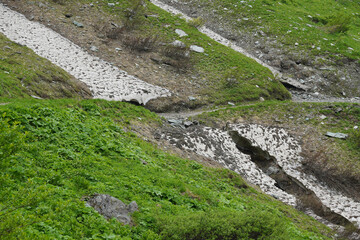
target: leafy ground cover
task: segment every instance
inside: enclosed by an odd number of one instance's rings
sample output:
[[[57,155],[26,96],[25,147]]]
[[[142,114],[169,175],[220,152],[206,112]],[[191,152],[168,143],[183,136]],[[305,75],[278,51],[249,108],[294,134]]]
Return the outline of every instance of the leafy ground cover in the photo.
[[[267,125],[284,127],[295,134],[302,137],[302,143],[306,157],[309,158],[310,164],[319,171],[327,172],[331,175],[341,177],[340,179],[351,178],[357,179],[353,184],[354,188],[360,178],[360,153],[359,142],[360,108],[359,104],[341,103],[309,103],[279,102],[268,102],[245,106],[240,106],[203,114],[196,118],[208,124],[224,124],[224,122],[244,122],[261,123]],[[324,136],[328,132],[340,132],[350,135],[346,140],[329,138]]]
[[[32,95],[37,97],[46,98],[59,98],[63,97],[72,98],[87,98],[91,97],[90,91],[85,84],[80,82],[60,68],[56,66],[47,60],[38,56],[31,50],[25,47],[12,42],[2,34],[0,34],[0,82],[1,86],[0,91],[0,97],[19,98],[17,97],[28,98]]]
[[[118,1],[113,5],[107,5],[113,1],[98,1],[94,3],[88,0],[74,1],[62,1],[62,4],[54,3],[59,1],[48,0],[47,3],[62,15],[70,12],[75,16],[81,16],[82,12],[77,9],[83,5],[93,3],[92,10],[96,9],[97,15],[94,15],[98,31],[110,37],[110,41],[121,42],[125,47],[134,50],[137,55],[144,56],[149,52],[160,54],[165,62],[178,68],[191,79],[190,82],[176,83],[178,87],[174,88],[175,92],[183,87],[182,85],[189,85],[196,83],[192,90],[196,92],[199,101],[205,103],[223,104],[229,101],[238,102],[253,100],[257,100],[261,97],[268,99],[289,99],[290,95],[282,84],[274,78],[270,71],[249,58],[227,47],[217,43],[198,31],[193,23],[189,23],[177,16],[173,16],[147,1]],[[204,48],[205,53],[199,53],[191,52],[190,57],[179,61],[178,57],[184,55],[177,49],[167,49],[162,45],[171,43],[175,40],[181,40],[188,47],[193,44]],[[186,32],[189,36],[179,37],[175,32],[176,28]],[[115,23],[119,28],[110,27],[109,21]]]
[[[0,106],[0,141],[1,167],[0,176],[0,237],[4,239],[156,239],[260,239],[327,239],[321,233],[329,233],[327,228],[309,217],[257,191],[248,185],[238,176],[228,170],[205,167],[194,161],[179,158],[161,151],[151,144],[140,139],[128,129],[132,119],[147,119],[147,124],[162,124],[157,116],[141,107],[124,103],[95,100],[80,101],[70,100],[29,101],[2,99],[9,104]],[[125,202],[136,201],[140,210],[134,214],[132,226],[123,226],[115,220],[107,221],[92,209],[87,207],[81,199],[96,193],[106,193],[118,198]]]

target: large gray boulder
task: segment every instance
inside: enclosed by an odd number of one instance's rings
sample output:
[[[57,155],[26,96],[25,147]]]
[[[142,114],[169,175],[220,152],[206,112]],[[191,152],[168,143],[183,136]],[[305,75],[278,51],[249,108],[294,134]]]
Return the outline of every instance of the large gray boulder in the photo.
[[[120,200],[116,198],[109,195],[103,194],[96,194],[87,200],[87,204],[93,208],[107,219],[115,218],[120,222],[126,225],[130,224],[131,220],[130,214],[136,211],[138,211],[138,206],[136,202],[134,201],[132,202],[128,205],[125,204]]]

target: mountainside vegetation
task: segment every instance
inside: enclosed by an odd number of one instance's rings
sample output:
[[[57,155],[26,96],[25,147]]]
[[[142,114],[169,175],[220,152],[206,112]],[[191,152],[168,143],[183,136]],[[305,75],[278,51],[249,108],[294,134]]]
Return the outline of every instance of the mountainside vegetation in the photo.
[[[0,204],[0,238],[6,239],[179,239],[328,239],[323,234],[329,233],[326,227],[292,208],[257,191],[251,187],[239,176],[229,170],[205,167],[194,161],[182,159],[159,150],[155,146],[140,139],[129,130],[131,121],[142,121],[156,125],[162,123],[156,115],[140,107],[124,103],[89,100],[85,101],[64,100],[30,101],[19,100],[0,106],[1,125],[0,138],[1,145]],[[107,221],[93,209],[85,206],[83,198],[96,193],[106,193],[118,198],[125,202],[136,201],[140,210],[134,214],[132,226],[123,226],[116,220]]]
[[[42,98],[91,98],[91,93],[87,86],[70,75],[60,68],[56,66],[49,61],[36,55],[33,51],[26,47],[13,42],[0,33],[0,76],[1,82],[0,97],[17,98],[29,98],[32,96]]]
[[[170,127],[165,119],[145,108],[130,103],[92,99],[88,88],[61,69],[24,46],[14,43],[0,33],[0,239],[172,239],[176,240],[231,239],[329,239],[342,238],[325,225],[268,195],[233,171],[191,159],[189,153],[178,154],[156,142],[155,130],[164,126]],[[197,116],[192,119],[204,125],[222,127],[228,122],[253,122],[283,127],[293,134],[303,136],[309,171],[320,169],[329,176],[353,183],[355,191],[360,192],[360,151],[360,109],[359,104],[331,103],[293,103],[289,92],[270,71],[253,60],[201,34],[197,28],[204,24],[204,19],[198,18],[190,22],[161,10],[149,1],[105,0],[44,0],[22,1],[2,0],[17,10],[49,25],[86,49],[96,45],[98,50],[90,52],[109,61],[120,62],[119,67],[140,78],[149,75],[149,82],[170,88],[181,101],[166,104],[190,107],[236,104],[253,104],[246,106],[231,107]],[[320,47],[327,53],[359,60],[357,40],[358,19],[356,2],[336,1],[349,9],[345,13],[323,9],[320,17],[311,12],[321,3],[314,0],[312,8],[298,0],[263,0],[249,2],[256,11],[265,11],[261,6],[267,6],[279,15],[277,22],[268,14],[263,19],[274,25],[264,25],[291,45],[296,38],[300,48],[308,49],[306,37],[325,37],[337,41],[337,48]],[[97,194],[108,194],[128,204],[135,200],[140,209],[132,214],[130,225],[124,225],[114,218],[108,220],[87,204],[86,200]],[[314,33],[287,38],[282,26],[289,21],[280,14],[290,15],[289,10],[301,15],[313,14],[311,18],[303,17],[304,22],[320,25]],[[217,9],[216,4],[223,9],[241,5],[242,1],[204,1],[204,7]],[[350,135],[346,140],[323,139],[326,131],[342,132]],[[204,53],[190,52],[191,44],[204,48]],[[175,32],[176,28],[184,31],[189,35],[181,38]],[[181,40],[186,47],[173,46],[174,40]],[[232,13],[224,12],[224,17],[245,13],[232,11]],[[73,24],[74,19],[85,25],[81,29]],[[152,81],[150,74],[159,74],[158,79]],[[256,25],[249,19],[249,30]],[[154,104],[162,104],[167,99],[161,99]],[[126,65],[120,57],[124,55],[127,59]],[[175,76],[185,77],[180,83]],[[357,230],[345,229],[346,234]]]

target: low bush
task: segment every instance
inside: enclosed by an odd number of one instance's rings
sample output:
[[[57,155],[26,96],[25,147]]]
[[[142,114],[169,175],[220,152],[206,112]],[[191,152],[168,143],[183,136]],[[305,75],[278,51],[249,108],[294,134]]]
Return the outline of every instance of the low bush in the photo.
[[[284,220],[273,215],[270,217],[269,213],[258,209],[244,212],[239,212],[227,210],[221,210],[210,212],[191,213],[187,215],[177,216],[170,216],[159,218],[157,221],[160,233],[163,239],[186,240],[184,239],[199,240],[206,239],[211,240],[244,239],[291,239],[285,234]]]
[[[164,61],[165,63],[170,65],[177,69],[181,70],[182,69],[188,69],[190,65],[190,52],[188,47],[176,46],[172,45],[168,45],[162,49],[162,54],[167,57],[170,58]]]
[[[188,23],[191,27],[192,26],[196,28],[199,28],[203,26],[205,24],[205,20],[201,17],[196,17],[198,18],[194,18],[188,21]]]
[[[338,14],[330,17],[329,18],[327,25],[327,30],[330,31],[328,32],[333,34],[338,33],[343,33],[347,32],[350,28],[352,21],[352,20],[351,16],[344,14]]]
[[[158,44],[157,43],[158,41],[157,36],[149,36],[145,37],[133,35],[126,35],[122,40],[122,41],[126,47],[134,51],[139,51],[139,52],[143,51],[148,52],[146,51],[151,51],[156,48]]]

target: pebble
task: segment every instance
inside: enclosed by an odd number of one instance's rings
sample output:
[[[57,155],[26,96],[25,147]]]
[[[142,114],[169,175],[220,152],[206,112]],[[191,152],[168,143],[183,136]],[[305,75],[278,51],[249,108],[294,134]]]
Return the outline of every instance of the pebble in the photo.
[[[188,35],[188,34],[184,32],[184,31],[180,29],[176,29],[175,32],[177,34],[181,37],[189,36]]]

